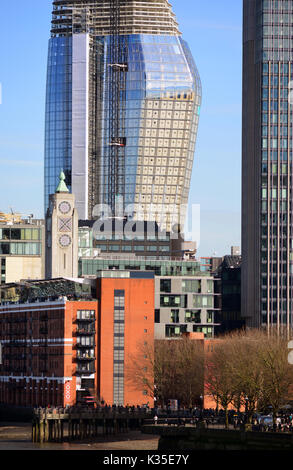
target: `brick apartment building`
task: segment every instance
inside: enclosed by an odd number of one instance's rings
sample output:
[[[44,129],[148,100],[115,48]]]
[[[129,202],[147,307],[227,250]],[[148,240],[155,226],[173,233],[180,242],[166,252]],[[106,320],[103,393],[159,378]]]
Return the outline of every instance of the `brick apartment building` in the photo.
[[[90,338],[95,344],[97,335],[90,336],[83,332],[84,326],[88,329],[88,325],[78,319],[87,314],[96,319],[98,302],[91,300],[82,300],[82,293],[79,300],[67,300],[66,296],[57,296],[61,286],[68,292],[68,298],[74,298],[70,292],[74,283],[61,280],[30,282],[28,287],[15,284],[8,285],[1,291],[4,298],[0,307],[0,340],[2,344],[2,363],[0,367],[0,402],[20,406],[44,406],[48,404],[62,406],[75,404],[77,391],[83,369],[89,374],[94,358],[94,353],[92,360],[85,361],[82,357],[84,353],[89,354],[89,350],[82,347],[85,338]],[[24,302],[21,296],[26,292],[37,290],[36,297]],[[12,293],[14,302],[4,302]]]
[[[129,404],[148,404],[153,407],[153,399],[143,384],[143,380],[135,381],[132,376],[132,371],[137,365],[143,369],[148,365],[143,353],[143,348],[145,344],[150,352],[154,346],[154,276],[153,272],[131,271],[101,271],[98,281],[99,315],[99,351],[100,363],[99,384],[98,388],[100,396],[106,403]]]
[[[132,360],[136,353],[136,345],[142,340],[154,344],[154,280],[151,273],[138,273],[124,272],[108,273],[100,273],[98,281],[93,282],[82,280],[57,279],[8,284],[1,287],[0,324],[0,338],[2,353],[2,364],[0,364],[0,403],[21,406],[60,406],[73,405],[89,394],[110,404],[133,405],[152,404],[143,387],[135,387],[133,383],[129,383],[126,374]]]

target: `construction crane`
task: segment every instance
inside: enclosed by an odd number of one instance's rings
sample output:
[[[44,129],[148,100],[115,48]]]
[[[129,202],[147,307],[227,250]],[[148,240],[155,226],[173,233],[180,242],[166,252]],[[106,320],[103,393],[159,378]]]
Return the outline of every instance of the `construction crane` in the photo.
[[[109,59],[107,74],[108,80],[108,116],[109,114],[108,139],[109,158],[108,161],[108,203],[111,207],[113,215],[115,212],[115,205],[118,196],[125,198],[125,149],[126,145],[125,124],[126,94],[126,74],[128,70],[128,55],[127,50],[126,37],[120,34],[121,14],[120,0],[110,0],[110,26]]]
[[[31,223],[32,220],[34,216],[33,214],[23,214],[16,212],[10,207],[10,212],[12,213],[8,213],[0,212],[0,223],[3,223],[8,225],[19,224],[23,223],[25,217],[26,219],[27,217],[27,223]]]

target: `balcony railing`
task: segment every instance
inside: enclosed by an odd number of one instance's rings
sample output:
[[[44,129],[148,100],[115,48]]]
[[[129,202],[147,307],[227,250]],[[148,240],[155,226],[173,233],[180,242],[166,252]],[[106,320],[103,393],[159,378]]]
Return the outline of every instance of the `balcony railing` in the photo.
[[[89,347],[93,348],[91,347],[95,347],[96,343],[95,345],[95,341],[94,341],[90,344],[77,343],[79,342],[76,343],[76,348],[79,349],[84,349],[84,348],[88,349]]]
[[[76,332],[77,335],[92,335],[96,333],[96,331],[94,327],[90,328],[78,328]]]
[[[96,370],[93,366],[93,368],[88,368],[84,367],[81,365],[77,365],[76,371],[76,375],[90,375],[96,372]]]
[[[85,361],[83,362],[95,360],[96,358],[95,356],[87,355],[77,355],[77,361]]]

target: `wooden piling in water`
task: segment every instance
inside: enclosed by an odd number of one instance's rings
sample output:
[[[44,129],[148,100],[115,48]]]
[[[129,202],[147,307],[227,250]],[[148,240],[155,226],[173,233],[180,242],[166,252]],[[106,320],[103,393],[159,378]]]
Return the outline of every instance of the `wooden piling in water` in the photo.
[[[107,436],[129,431],[131,429],[140,428],[144,421],[144,417],[142,413],[116,412],[118,411],[109,412],[109,410],[92,410],[82,411],[73,409],[69,411],[66,410],[48,409],[43,410],[39,409],[35,411],[32,423],[32,429],[31,438],[33,442],[41,443],[46,442],[59,442],[78,440],[90,439],[100,435]]]

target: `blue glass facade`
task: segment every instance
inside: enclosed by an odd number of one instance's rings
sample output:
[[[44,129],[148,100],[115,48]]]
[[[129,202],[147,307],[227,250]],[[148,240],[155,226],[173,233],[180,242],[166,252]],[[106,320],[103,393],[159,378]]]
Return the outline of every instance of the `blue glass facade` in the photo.
[[[56,189],[60,172],[62,168],[65,173],[68,186],[71,190],[72,138],[72,37],[59,37],[50,39],[49,44],[47,74],[46,110],[45,129],[45,210],[48,207],[49,195],[54,193]]]
[[[193,163],[201,100],[201,85],[199,75],[188,46],[176,31],[176,25],[165,24],[165,15],[157,34],[121,34],[127,51],[126,91],[119,111],[126,145],[117,151],[124,166],[118,166],[115,177],[118,181],[117,192],[124,197],[124,208],[132,204],[138,220],[154,220],[165,225],[166,219],[161,219],[159,215],[166,211],[169,225],[178,222],[178,215],[182,211],[181,206],[187,204]],[[46,114],[45,180],[45,210],[48,204],[48,195],[55,191],[61,169],[65,172],[67,186],[75,193],[73,167],[72,132],[72,102],[73,98],[72,87],[73,65],[79,52],[74,49],[75,40],[81,33],[87,35],[89,42],[88,56],[84,62],[88,70],[88,89],[83,92],[89,108],[85,110],[88,133],[88,147],[84,153],[88,161],[88,185],[87,218],[92,218],[92,211],[96,204],[111,204],[111,154],[111,125],[110,121],[112,97],[111,74],[111,36],[91,33],[87,25],[77,34],[56,23],[49,47]],[[154,2],[147,6],[142,8],[157,8]],[[163,34],[164,29],[170,29],[173,33]],[[63,11],[56,9],[56,18]],[[166,2],[166,11],[170,11],[170,5]]]

